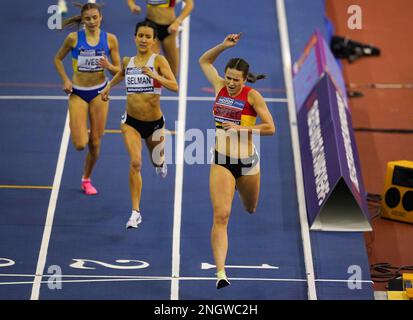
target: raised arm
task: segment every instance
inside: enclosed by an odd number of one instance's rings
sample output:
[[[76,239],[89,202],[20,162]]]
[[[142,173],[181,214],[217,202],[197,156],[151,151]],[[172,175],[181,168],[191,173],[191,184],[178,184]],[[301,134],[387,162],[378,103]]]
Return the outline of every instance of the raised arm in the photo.
[[[223,42],[205,52],[199,59],[199,63],[202,70],[207,79],[211,84],[214,88],[216,95],[220,89],[225,85],[225,81],[218,73],[216,69],[213,64],[218,56],[224,51],[229,48],[235,47],[241,36],[241,32],[240,34],[231,34],[226,37]]]

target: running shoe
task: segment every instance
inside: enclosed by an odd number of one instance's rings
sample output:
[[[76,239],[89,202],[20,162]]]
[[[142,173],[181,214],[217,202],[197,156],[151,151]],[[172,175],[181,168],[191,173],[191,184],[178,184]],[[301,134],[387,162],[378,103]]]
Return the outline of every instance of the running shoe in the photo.
[[[216,288],[219,289],[223,288],[230,285],[231,284],[227,278],[221,278],[223,279],[218,279],[216,283]]]
[[[140,212],[135,210],[133,210],[131,215],[129,219],[126,224],[126,229],[133,228],[137,228],[140,223],[142,222],[142,218]]]
[[[58,3],[58,13],[61,14],[66,14],[68,12],[67,5],[65,0],[59,0]]]
[[[167,165],[165,161],[162,166],[158,167],[155,167],[156,173],[157,175],[163,177],[161,178],[165,178],[167,175]]]
[[[225,271],[221,271],[216,273],[217,279],[216,284],[216,288],[219,289],[223,288],[230,285],[231,284],[228,279],[225,273]]]
[[[89,179],[82,179],[81,185],[81,189],[83,190],[86,195],[94,195],[98,194],[98,192],[95,187],[91,184],[91,180]]]

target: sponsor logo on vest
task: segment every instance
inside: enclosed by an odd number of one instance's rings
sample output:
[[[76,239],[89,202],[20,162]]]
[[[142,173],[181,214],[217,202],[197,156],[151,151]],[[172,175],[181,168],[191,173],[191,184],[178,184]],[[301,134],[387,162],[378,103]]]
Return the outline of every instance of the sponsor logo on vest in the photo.
[[[236,108],[243,109],[245,105],[245,101],[240,100],[236,100],[228,97],[224,97],[220,96],[218,99],[217,104],[223,105],[224,106],[228,106]]]
[[[126,71],[126,75],[133,75],[142,74],[142,69],[140,68],[133,67],[135,68],[127,68]]]
[[[218,102],[220,104],[231,106],[233,105],[234,101],[235,100],[230,98],[224,97],[219,97]]]
[[[79,55],[81,56],[88,57],[96,56],[97,55],[97,51],[94,49],[80,49]]]

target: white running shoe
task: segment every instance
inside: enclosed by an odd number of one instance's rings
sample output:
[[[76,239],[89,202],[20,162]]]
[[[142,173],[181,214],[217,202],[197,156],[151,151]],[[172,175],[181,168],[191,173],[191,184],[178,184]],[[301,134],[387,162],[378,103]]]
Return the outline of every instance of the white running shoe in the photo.
[[[216,273],[217,279],[216,284],[216,288],[219,289],[223,288],[227,286],[231,285],[231,284],[228,279],[226,275],[225,271],[221,271]]]
[[[155,167],[156,173],[157,175],[163,177],[161,178],[165,178],[167,175],[167,165],[165,161],[161,167]]]
[[[126,224],[126,229],[133,228],[137,228],[140,223],[142,222],[142,218],[140,212],[133,210],[131,215],[129,219]]]
[[[61,14],[66,14],[68,12],[67,5],[65,0],[59,0],[58,3],[58,13]]]

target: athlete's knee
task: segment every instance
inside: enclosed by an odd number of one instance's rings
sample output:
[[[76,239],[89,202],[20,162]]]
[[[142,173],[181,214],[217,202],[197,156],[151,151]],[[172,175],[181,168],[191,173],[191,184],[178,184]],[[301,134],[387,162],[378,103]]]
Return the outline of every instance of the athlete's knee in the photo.
[[[92,155],[97,156],[99,155],[100,149],[100,145],[101,143],[100,138],[94,137],[90,137],[89,144],[89,149]]]
[[[135,171],[136,172],[140,172],[141,170],[142,165],[142,161],[139,159],[134,159],[130,161],[130,166],[131,170]]]
[[[101,142],[100,137],[93,137],[93,136],[90,138],[89,145],[92,149],[99,150]]]
[[[222,208],[218,208],[214,209],[214,224],[221,225],[227,225],[229,220],[230,214],[230,209],[228,208],[220,207]]]

